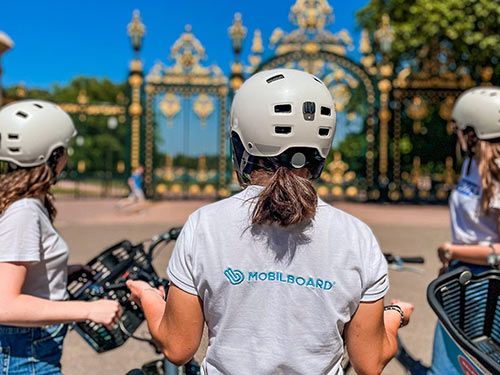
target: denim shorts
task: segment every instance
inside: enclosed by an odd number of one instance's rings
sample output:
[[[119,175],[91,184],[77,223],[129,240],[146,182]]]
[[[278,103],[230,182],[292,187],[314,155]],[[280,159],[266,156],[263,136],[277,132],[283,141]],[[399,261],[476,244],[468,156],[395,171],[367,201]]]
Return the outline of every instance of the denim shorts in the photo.
[[[62,354],[62,349],[64,338],[67,332],[67,325],[61,324],[47,326],[38,328],[29,328],[0,325],[0,375],[52,375],[61,374],[61,366],[60,362]]]

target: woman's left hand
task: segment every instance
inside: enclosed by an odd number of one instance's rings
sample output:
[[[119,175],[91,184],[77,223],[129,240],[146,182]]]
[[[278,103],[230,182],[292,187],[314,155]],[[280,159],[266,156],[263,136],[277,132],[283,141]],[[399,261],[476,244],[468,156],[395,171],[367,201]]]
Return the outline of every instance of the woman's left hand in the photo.
[[[438,256],[442,264],[442,266],[439,271],[439,275],[443,275],[442,274],[447,272],[448,270],[449,264],[452,259],[451,244],[452,243],[446,242],[439,246],[437,250]]]
[[[438,254],[438,256],[443,265],[447,267],[449,263],[452,258],[451,248],[451,244],[449,242],[445,242],[439,246],[437,250]]]

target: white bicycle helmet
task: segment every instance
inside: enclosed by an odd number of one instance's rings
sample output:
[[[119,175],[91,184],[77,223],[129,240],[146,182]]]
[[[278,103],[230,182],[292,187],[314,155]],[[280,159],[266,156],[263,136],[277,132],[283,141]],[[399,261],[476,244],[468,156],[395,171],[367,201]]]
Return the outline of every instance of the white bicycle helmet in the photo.
[[[336,116],[333,98],[325,84],[315,76],[302,71],[290,69],[276,69],[257,73],[249,78],[236,93],[232,104],[231,115],[231,132],[235,167],[243,181],[248,182],[250,172],[256,167],[273,170],[280,166],[291,168],[308,168],[313,179],[319,177],[330,149],[335,132]]]
[[[500,138],[500,87],[477,87],[468,90],[461,94],[455,104],[452,113],[452,118],[459,129],[463,130],[468,127],[473,128],[478,138],[482,140],[488,140]]]
[[[57,105],[48,101],[38,100],[24,100],[12,103],[0,109],[0,160],[6,161],[21,167],[34,167],[47,162],[55,149],[62,147],[66,149],[71,138],[77,134],[71,117]]]

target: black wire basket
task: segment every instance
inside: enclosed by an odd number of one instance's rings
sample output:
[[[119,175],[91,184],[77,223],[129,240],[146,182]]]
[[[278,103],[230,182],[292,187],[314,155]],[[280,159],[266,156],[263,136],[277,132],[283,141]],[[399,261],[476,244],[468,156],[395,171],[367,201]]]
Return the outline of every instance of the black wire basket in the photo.
[[[127,339],[132,335],[144,320],[144,315],[141,309],[133,302],[129,300],[130,292],[124,283],[128,278],[145,280],[150,281],[153,277],[159,279],[155,271],[148,260],[142,244],[133,246],[129,241],[122,241],[107,249],[86,264],[91,271],[84,270],[72,276],[68,283],[68,290],[71,300],[91,301],[105,298],[118,301],[123,309],[123,313],[118,324],[111,330],[102,325],[90,321],[80,322],[74,325],[75,330],[81,335],[94,350],[100,353],[111,350],[124,344]]]
[[[474,276],[466,266],[458,269],[443,275],[431,282],[427,290],[427,297],[430,305],[453,342],[457,347],[457,363],[461,370],[466,371],[470,366],[469,360],[475,366],[486,373],[500,374],[500,271],[493,270]],[[449,352],[453,353],[453,347]]]

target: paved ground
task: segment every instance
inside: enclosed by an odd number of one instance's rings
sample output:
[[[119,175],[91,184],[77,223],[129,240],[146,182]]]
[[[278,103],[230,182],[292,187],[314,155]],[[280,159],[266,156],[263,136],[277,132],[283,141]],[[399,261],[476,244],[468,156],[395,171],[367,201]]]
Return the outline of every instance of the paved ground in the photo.
[[[368,223],[372,228],[384,250],[403,255],[423,255],[427,262],[422,268],[423,274],[391,271],[391,288],[389,298],[400,298],[414,302],[416,309],[410,325],[401,331],[402,338],[411,353],[429,363],[431,355],[433,330],[436,320],[426,301],[425,293],[427,284],[436,276],[438,265],[434,250],[438,244],[448,239],[449,235],[447,208],[440,206],[400,206],[339,203],[334,205],[353,214]],[[139,212],[123,211],[115,209],[116,201],[108,200],[62,200],[58,201],[59,214],[56,225],[72,249],[70,261],[75,263],[87,261],[112,243],[125,238],[136,242],[150,237],[173,226],[182,224],[190,213],[207,202],[201,201],[175,201],[156,203]],[[111,352],[97,355],[75,332],[70,332],[66,340],[63,358],[63,372],[69,375],[104,374],[108,375],[121,374],[148,361],[158,357],[147,344],[130,340],[123,346]],[[172,248],[168,248],[158,257],[157,268],[163,272]],[[403,374],[402,368],[396,363],[391,363],[383,373],[388,375]],[[206,346],[206,341],[196,357],[201,359]]]

